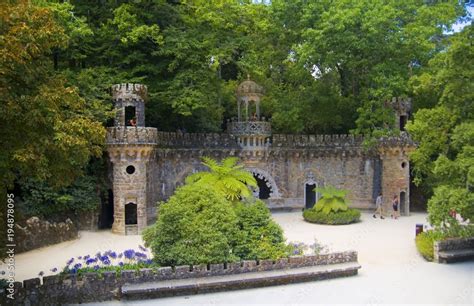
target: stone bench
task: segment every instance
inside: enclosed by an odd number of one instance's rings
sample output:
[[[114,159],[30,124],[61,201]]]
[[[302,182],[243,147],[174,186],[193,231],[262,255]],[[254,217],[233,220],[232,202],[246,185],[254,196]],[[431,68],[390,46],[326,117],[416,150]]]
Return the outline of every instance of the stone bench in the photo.
[[[298,268],[255,272],[229,275],[225,275],[185,279],[180,279],[152,282],[137,284],[124,284],[121,289],[121,294],[123,299],[133,300],[157,298],[181,295],[187,295],[214,292],[244,289],[270,286],[301,282],[311,281],[343,277],[356,275],[361,267],[357,262],[344,263],[302,267]]]
[[[454,238],[448,239],[441,241],[436,241],[434,245],[434,261],[440,263],[449,263],[470,260],[474,260],[474,237],[470,238]]]

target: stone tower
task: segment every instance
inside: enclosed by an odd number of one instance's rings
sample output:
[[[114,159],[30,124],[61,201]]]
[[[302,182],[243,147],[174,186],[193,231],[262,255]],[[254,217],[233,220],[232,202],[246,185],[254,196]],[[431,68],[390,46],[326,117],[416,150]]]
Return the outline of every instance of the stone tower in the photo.
[[[265,148],[268,144],[271,133],[271,124],[262,117],[260,113],[260,99],[264,92],[262,87],[248,78],[248,79],[240,84],[236,90],[238,113],[237,121],[228,122],[228,133],[236,137],[239,144],[244,150],[260,150]]]
[[[116,112],[114,127],[108,128],[106,144],[108,153],[113,166],[113,181],[114,219],[112,232],[122,234],[139,234],[147,225],[147,178],[148,164],[156,144],[157,132],[156,128],[145,128],[145,102],[147,95],[147,86],[139,84],[117,84],[112,87],[112,94]]]
[[[412,107],[411,98],[393,97],[392,100],[386,101],[386,106],[392,108],[395,112],[395,122],[394,127],[396,130],[405,131],[405,126],[408,120]]]
[[[396,194],[399,199],[399,211],[401,215],[409,215],[410,211],[409,191],[410,181],[410,176],[409,153],[415,149],[415,145],[411,139],[405,131],[405,127],[411,111],[411,98],[394,97],[392,100],[386,101],[386,106],[392,108],[395,112],[395,120],[394,129],[402,131],[399,137],[391,137],[382,139],[379,144],[379,152],[383,167],[382,172],[382,192],[386,211],[391,211],[391,201]]]

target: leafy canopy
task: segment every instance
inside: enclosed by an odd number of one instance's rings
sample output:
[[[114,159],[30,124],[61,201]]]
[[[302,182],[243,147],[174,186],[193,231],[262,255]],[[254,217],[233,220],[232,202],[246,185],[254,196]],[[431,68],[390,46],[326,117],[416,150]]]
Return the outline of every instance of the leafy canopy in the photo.
[[[247,198],[252,196],[252,193],[249,187],[257,187],[257,183],[252,174],[244,169],[242,165],[237,164],[239,158],[231,157],[226,158],[220,163],[208,157],[203,157],[203,165],[207,166],[210,171],[206,172],[199,172],[192,174],[186,178],[186,183],[189,184],[195,183],[204,186],[211,186],[224,196],[228,200],[234,202],[239,200],[242,198]]]

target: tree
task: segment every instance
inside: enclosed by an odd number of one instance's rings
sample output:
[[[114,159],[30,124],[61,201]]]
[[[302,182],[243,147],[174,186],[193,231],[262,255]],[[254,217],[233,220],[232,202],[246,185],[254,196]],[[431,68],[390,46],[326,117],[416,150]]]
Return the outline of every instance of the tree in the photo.
[[[251,173],[243,169],[243,166],[237,164],[239,158],[231,157],[226,158],[220,163],[208,157],[203,157],[203,164],[209,168],[210,172],[199,172],[192,174],[186,178],[186,184],[198,184],[202,186],[211,186],[224,196],[227,199],[234,202],[244,198],[252,196],[252,194],[249,187],[257,187],[257,182]]]
[[[56,50],[67,47],[68,38],[64,30],[55,20],[52,12],[48,8],[37,6],[29,1],[0,2],[0,99],[2,106],[0,110],[0,179],[0,195],[2,203],[6,203],[6,188],[12,188],[16,179],[29,177],[48,182],[55,186],[64,186],[69,184],[82,174],[83,168],[92,156],[101,156],[105,133],[102,124],[95,119],[93,113],[86,103],[79,95],[76,88],[66,85],[66,80],[54,70],[53,54]],[[1,224],[1,246],[5,246],[4,240],[6,232],[4,219]],[[5,205],[1,204],[1,219],[5,218]]]
[[[452,35],[447,42],[445,49],[434,57],[420,75],[412,78],[411,83],[416,97],[427,95],[435,99],[436,105],[429,109],[420,109],[415,115],[414,120],[407,125],[407,129],[420,146],[410,155],[414,165],[415,183],[424,185],[433,189],[434,195],[428,202],[429,221],[436,225],[457,223],[448,213],[453,210],[461,214],[463,218],[474,220],[474,200],[471,195],[474,187],[474,106],[472,102],[474,98],[474,49],[472,45],[474,30],[473,24],[464,28],[462,32]]]

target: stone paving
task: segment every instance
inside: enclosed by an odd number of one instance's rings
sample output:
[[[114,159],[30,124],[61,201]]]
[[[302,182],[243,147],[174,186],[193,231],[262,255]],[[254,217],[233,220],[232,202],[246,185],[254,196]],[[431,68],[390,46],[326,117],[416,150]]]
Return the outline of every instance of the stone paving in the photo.
[[[445,265],[426,262],[417,252],[414,244],[415,224],[426,223],[426,214],[420,213],[394,220],[388,218],[384,220],[373,219],[371,213],[362,213],[362,223],[340,226],[326,226],[307,223],[302,220],[301,212],[274,213],[274,219],[285,229],[285,234],[289,241],[301,241],[311,244],[316,237],[321,243],[328,245],[331,251],[355,250],[359,252],[359,262],[362,268],[356,277],[264,288],[153,300],[128,302],[134,305],[192,305],[227,304],[240,305],[263,304],[316,304],[343,303],[376,305],[381,304],[419,303],[432,304],[459,304],[474,305],[474,261]],[[81,236],[78,240],[67,242],[18,255],[16,259],[17,280],[34,277],[42,270],[46,272],[53,267],[60,267],[72,256],[89,254],[110,249],[119,251],[129,248],[135,248],[142,243],[140,236],[121,236],[106,232],[81,232]],[[114,305],[126,303],[121,301],[103,303],[103,305]]]

